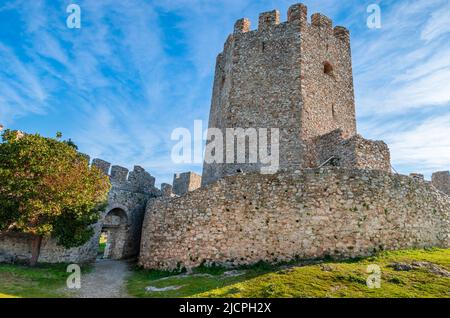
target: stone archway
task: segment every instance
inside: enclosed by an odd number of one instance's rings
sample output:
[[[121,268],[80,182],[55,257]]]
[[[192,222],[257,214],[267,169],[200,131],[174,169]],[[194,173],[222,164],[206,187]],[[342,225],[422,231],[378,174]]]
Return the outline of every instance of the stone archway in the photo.
[[[118,208],[114,208],[107,213],[104,219],[102,227],[102,233],[104,233],[106,237],[106,246],[103,254],[103,258],[110,259],[120,259],[124,258],[124,253],[126,244],[128,227],[128,218],[126,212],[122,209]]]

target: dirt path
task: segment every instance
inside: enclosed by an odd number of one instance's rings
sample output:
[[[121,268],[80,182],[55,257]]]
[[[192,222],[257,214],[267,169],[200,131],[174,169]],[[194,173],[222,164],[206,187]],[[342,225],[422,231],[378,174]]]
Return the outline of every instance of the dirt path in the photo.
[[[126,290],[126,277],[130,274],[129,267],[129,263],[125,261],[109,260],[98,260],[95,264],[92,272],[81,277],[81,289],[74,293],[73,297],[82,298],[127,298],[131,297]]]

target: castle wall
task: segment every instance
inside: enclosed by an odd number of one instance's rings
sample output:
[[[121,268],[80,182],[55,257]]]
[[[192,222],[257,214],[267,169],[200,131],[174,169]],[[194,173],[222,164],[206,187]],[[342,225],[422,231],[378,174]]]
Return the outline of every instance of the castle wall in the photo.
[[[41,252],[39,258],[39,263],[85,263],[94,261],[97,255],[99,234],[97,237],[100,230],[99,225],[95,225],[94,228],[96,240],[92,239],[80,247],[67,249],[58,245],[55,239],[49,238],[44,238],[41,245]],[[9,234],[0,236],[0,263],[5,262],[9,263],[16,262],[27,262],[31,259],[32,243],[33,239],[30,236],[22,234]]]
[[[114,249],[111,257],[115,259],[127,258],[136,256],[139,252],[141,233],[146,204],[149,199],[161,196],[161,191],[154,187],[155,179],[141,167],[137,166],[130,172],[125,167],[113,166],[109,163],[100,159],[94,159],[91,164],[97,167],[104,173],[110,176],[112,188],[108,196],[108,206],[101,215],[98,223],[93,225],[94,233],[91,239],[86,243],[79,247],[68,249],[58,245],[55,239],[45,238],[42,243],[39,263],[84,263],[94,261],[97,257],[99,241],[102,229],[109,212],[119,208],[126,216],[125,220],[126,224],[121,224],[120,231],[120,240],[115,242],[119,248]],[[31,248],[32,240],[29,235],[10,234],[0,236],[0,262],[30,261],[31,256]]]
[[[338,129],[314,139],[313,142],[314,148],[312,148],[310,153],[314,159],[313,166],[317,168],[328,161],[327,165],[332,165],[350,169],[355,168],[359,169],[378,170],[389,172],[391,171],[390,158],[390,152],[388,147],[384,142],[367,140],[358,135],[353,135],[352,137],[345,139],[345,133],[340,129]]]
[[[369,255],[380,250],[385,250],[429,247],[433,246],[448,248],[450,244],[450,199],[427,183],[417,182],[408,177],[377,171],[334,169],[315,169],[293,173],[279,173],[274,175],[248,174],[224,178],[206,188],[202,188],[179,198],[154,201],[148,205],[144,223],[139,264],[146,268],[173,269],[179,267],[194,267],[203,264],[240,265],[251,264],[261,261],[286,261],[298,257],[302,259],[322,258],[328,256],[343,258]]]
[[[390,153],[389,149],[386,143],[382,141],[374,141],[365,139],[359,135],[354,135],[343,143],[343,147],[350,147],[354,151],[355,155],[355,162],[341,166],[343,167],[360,169],[375,170],[379,170],[387,172],[391,172]]]

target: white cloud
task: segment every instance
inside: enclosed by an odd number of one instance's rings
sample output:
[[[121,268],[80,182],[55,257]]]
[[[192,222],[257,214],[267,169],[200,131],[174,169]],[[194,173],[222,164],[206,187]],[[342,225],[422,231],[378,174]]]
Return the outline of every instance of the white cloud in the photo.
[[[450,67],[450,46],[446,47],[442,47],[427,59],[424,51],[420,50],[419,52],[415,51],[411,53],[408,57],[416,61],[411,68],[407,69],[401,74],[396,77],[393,82],[406,82],[416,80],[421,77],[428,76],[434,72],[443,70]],[[422,63],[416,63],[418,59]],[[421,54],[425,55],[420,56]]]
[[[449,86],[450,80],[450,64],[447,67],[436,71],[435,72],[422,77],[420,79],[412,80],[402,87],[398,87],[396,91],[393,90],[389,96],[389,105],[396,107],[396,111],[400,111],[406,109],[421,107],[426,107],[447,106],[450,101],[450,90]]]
[[[394,131],[384,136],[391,149],[392,161],[394,165],[408,169],[415,167],[416,171],[423,173],[429,176],[432,172],[450,168],[450,114],[440,117],[435,117],[429,118],[415,127],[401,131]]]
[[[0,72],[4,75],[0,81],[0,121],[10,121],[28,113],[42,113],[50,107],[60,106],[74,116],[63,135],[73,138],[85,152],[128,167],[138,163],[149,169],[165,182],[171,181],[172,172],[188,169],[201,170],[200,166],[174,166],[170,160],[170,133],[173,128],[181,126],[190,127],[195,119],[207,119],[210,101],[210,78],[214,71],[215,57],[221,50],[227,35],[231,33],[236,19],[246,16],[252,20],[253,29],[257,27],[259,13],[267,10],[280,9],[283,21],[291,1],[252,1],[248,0],[198,1],[189,0],[171,1],[87,1],[80,1],[83,23],[80,31],[68,30],[65,26],[65,5],[51,6],[44,2],[28,1],[11,2],[0,10],[18,9],[26,35],[21,56],[4,45],[0,49]],[[448,150],[445,139],[447,121],[434,118],[422,123],[414,118],[407,122],[399,116],[406,116],[423,109],[434,110],[438,104],[443,115],[450,102],[450,59],[450,47],[446,32],[446,0],[414,1],[395,1],[392,6],[382,6],[383,28],[379,31],[369,31],[365,25],[366,5],[358,1],[306,1],[310,13],[321,12],[333,17],[340,16],[344,25],[350,24],[358,32],[352,32],[353,56],[359,113],[372,119],[359,123],[371,136],[388,141],[393,151],[394,163],[406,168],[408,164],[427,169],[440,165],[448,165]],[[168,23],[176,37],[166,37],[162,25]],[[436,143],[427,143],[418,137],[423,133],[427,139],[438,136]],[[173,21],[164,20],[165,15],[174,16]],[[400,139],[395,138],[391,131],[399,132]],[[10,76],[12,67],[16,70],[14,77]],[[392,122],[385,123],[388,116]],[[174,43],[178,51],[173,52]]]
[[[450,3],[447,3],[437,10],[431,14],[431,16],[421,33],[421,38],[428,42],[438,38],[441,36],[450,32]]]
[[[0,80],[0,119],[3,124],[9,124],[16,117],[28,113],[43,113],[46,107],[47,92],[41,82],[40,74],[33,65],[24,63],[16,57],[12,49],[0,43],[0,73],[0,77],[7,80]]]

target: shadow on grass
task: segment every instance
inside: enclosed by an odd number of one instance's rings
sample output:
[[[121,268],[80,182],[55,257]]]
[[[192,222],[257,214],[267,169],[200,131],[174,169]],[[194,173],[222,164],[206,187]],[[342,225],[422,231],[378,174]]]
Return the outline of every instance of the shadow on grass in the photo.
[[[35,267],[31,267],[21,264],[0,264],[0,294],[4,297],[42,298],[59,298],[68,296],[62,290],[70,273],[67,272],[67,266],[70,264],[59,263],[61,264],[40,264]],[[88,273],[93,269],[93,265],[81,265],[82,274]]]
[[[128,291],[132,296],[149,298],[206,297],[354,297],[379,297],[383,298],[398,297],[450,297],[450,283],[448,278],[437,276],[423,270],[408,272],[397,272],[389,266],[394,262],[403,261],[410,262],[418,260],[427,260],[448,268],[450,264],[450,250],[440,249],[427,249],[390,252],[380,252],[376,255],[371,257],[341,260],[337,260],[330,258],[319,260],[301,261],[273,264],[261,262],[251,266],[242,266],[234,269],[239,275],[223,275],[231,269],[218,266],[209,267],[201,266],[195,269],[188,275],[182,271],[169,272],[140,269],[136,267],[128,282]],[[368,264],[378,264],[382,270],[382,289],[369,289],[366,282],[368,277],[367,268]],[[153,287],[153,291],[145,291],[148,286]]]
[[[171,271],[151,270],[147,270],[134,266],[132,277],[128,280],[127,287],[130,294],[137,297],[152,298],[158,298],[197,297],[203,294],[216,289],[223,289],[229,286],[245,282],[272,273],[283,275],[292,268],[331,263],[337,261],[329,257],[321,259],[301,260],[297,259],[287,262],[270,263],[261,261],[255,264],[241,266],[234,268],[229,268],[215,265],[209,266],[202,265],[194,269],[188,275],[185,269]],[[231,297],[239,292],[237,288],[228,290],[225,294],[219,295],[225,297]],[[276,296],[277,292],[275,290],[271,291],[269,287],[266,297]],[[145,290],[150,286],[162,291],[156,292],[149,292]],[[353,263],[358,262],[360,258],[356,259],[348,259],[344,262]],[[164,290],[164,288],[169,288],[169,290]]]

